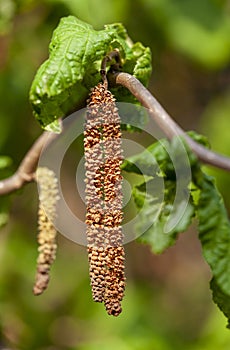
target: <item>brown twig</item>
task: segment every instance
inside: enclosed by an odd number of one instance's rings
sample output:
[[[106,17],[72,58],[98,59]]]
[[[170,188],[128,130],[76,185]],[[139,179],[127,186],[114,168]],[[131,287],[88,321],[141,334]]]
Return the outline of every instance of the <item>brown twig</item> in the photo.
[[[206,163],[225,170],[230,171],[230,158],[209,150],[189,137],[185,132],[169,115],[163,108],[160,104],[148,90],[142,85],[140,81],[130,74],[121,72],[117,72],[110,75],[110,79],[111,83],[121,85],[125,87],[140,101],[142,105],[148,109],[151,117],[156,123],[170,141],[174,137],[179,135],[183,136],[183,137],[191,149],[202,162]]]
[[[19,166],[17,170],[11,177],[4,179],[0,181],[0,195],[3,195],[11,193],[22,187],[24,185],[34,180],[34,176],[42,149],[51,133],[49,132],[44,132],[34,143],[30,149],[26,154]],[[52,134],[55,135],[57,134]]]

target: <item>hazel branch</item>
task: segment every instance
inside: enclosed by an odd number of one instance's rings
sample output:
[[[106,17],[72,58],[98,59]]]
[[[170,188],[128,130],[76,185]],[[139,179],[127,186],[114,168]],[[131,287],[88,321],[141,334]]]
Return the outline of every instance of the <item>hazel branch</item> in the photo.
[[[151,93],[142,85],[140,81],[133,76],[127,73],[119,72],[114,72],[109,74],[109,79],[110,83],[115,84],[121,85],[127,88],[137,99],[141,104],[149,110],[149,114],[170,141],[174,136],[182,135],[185,140],[191,149],[202,162],[206,163],[225,170],[230,171],[230,158],[209,150],[189,137],[185,132],[169,115]]]
[[[11,193],[19,189],[28,183],[34,180],[34,174],[36,170],[40,155],[43,147],[46,143],[48,138],[50,139],[51,132],[44,132],[34,143],[24,157],[19,166],[17,170],[13,175],[8,178],[4,179],[0,181],[0,195],[3,195]],[[54,136],[57,134],[53,134]]]
[[[115,85],[117,84],[125,87],[140,101],[142,105],[148,109],[151,116],[170,141],[175,136],[181,135],[199,159],[203,162],[225,170],[230,172],[230,158],[209,150],[193,140],[185,132],[169,115],[151,93],[133,76],[127,73],[119,72],[110,72],[108,77],[111,84]],[[10,177],[0,181],[0,195],[5,195],[13,192],[22,187],[26,184],[34,180],[34,173],[36,169],[42,149],[46,142],[49,135],[49,141],[50,139],[50,132],[44,132],[35,142],[25,156],[16,172]],[[56,138],[56,133],[52,135]]]

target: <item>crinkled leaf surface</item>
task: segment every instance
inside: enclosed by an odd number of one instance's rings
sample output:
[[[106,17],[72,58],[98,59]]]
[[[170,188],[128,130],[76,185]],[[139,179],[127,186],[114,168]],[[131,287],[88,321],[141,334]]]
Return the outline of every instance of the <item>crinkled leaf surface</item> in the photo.
[[[166,229],[168,221],[172,213],[176,217],[181,210],[181,204],[184,205],[184,203],[174,204],[175,193],[176,185],[174,181],[166,181],[165,185],[167,189],[163,193],[159,193],[160,186],[159,185],[159,177],[147,182],[148,192],[145,191],[145,183],[135,187],[133,191],[133,194],[137,207],[141,209],[139,222],[136,226],[137,233],[145,231],[145,232],[139,239],[139,241],[144,243],[149,244],[154,253],[159,254],[175,243],[178,233],[184,232],[189,226],[194,215],[194,207],[191,202],[186,203],[186,209],[175,226],[168,233]]]
[[[161,140],[149,146],[145,151],[144,151],[125,160],[122,165],[122,169],[129,172],[146,175],[152,179],[139,185],[135,186],[132,193],[137,207],[140,211],[139,215],[140,219],[136,226],[137,234],[144,233],[139,240],[150,245],[154,253],[161,253],[170,246],[175,243],[178,233],[185,231],[191,223],[195,211],[191,196],[189,194],[186,200],[175,201],[177,184],[177,179],[174,166],[171,157],[180,151],[177,140],[170,143],[166,140]],[[167,224],[172,217],[179,218],[174,224],[171,229],[167,230]],[[188,192],[189,180],[183,184]],[[176,166],[182,166],[179,162]]]
[[[151,53],[149,48],[145,48],[140,43],[132,44],[122,24],[116,24],[106,25],[104,29],[99,31],[94,30],[92,26],[80,20],[73,16],[62,18],[58,26],[55,30],[49,48],[49,58],[42,64],[37,73],[32,84],[30,92],[30,98],[35,116],[38,120],[43,128],[57,132],[58,126],[57,119],[79,106],[84,102],[91,87],[95,86],[100,80],[100,66],[102,58],[109,52],[115,48],[119,48],[123,61],[124,69],[138,78],[144,83],[147,83],[151,72]],[[121,93],[118,88],[117,95],[118,101]]]
[[[203,254],[211,269],[217,283],[223,292],[230,296],[230,224],[225,206],[224,207],[223,199],[216,188],[213,177],[203,174],[198,174],[197,181],[197,185],[200,190],[200,196],[197,209],[197,213],[199,221],[199,236],[202,244]]]
[[[177,203],[173,205],[177,183],[175,173],[176,168],[168,152],[170,144],[170,153],[173,154],[177,152],[177,142],[170,143],[165,140],[161,140],[150,146],[143,152],[133,156],[125,160],[122,165],[122,169],[128,172],[147,175],[150,180],[138,186],[134,187],[133,192],[134,199],[137,207],[140,211],[140,220],[137,226],[137,230],[142,230],[146,228],[146,232],[139,240],[150,245],[152,249],[155,253],[160,253],[174,243],[178,234],[186,230],[190,224],[195,213],[199,221],[198,226],[199,232],[199,236],[202,246],[204,258],[210,266],[213,276],[211,286],[214,301],[228,318],[228,327],[230,327],[230,222],[222,198],[215,185],[214,179],[201,171],[200,165],[193,153],[187,148],[188,156],[192,173],[191,181],[189,185],[190,191],[190,197],[183,215],[171,231],[165,234],[165,226],[173,206],[175,215],[183,208],[183,201]],[[206,139],[191,131],[189,135],[198,142],[207,147],[209,146]],[[164,197],[162,202],[162,195],[160,192],[159,179],[162,177],[164,181]],[[147,186],[149,182],[152,186]]]
[[[230,328],[230,224],[227,212],[221,195],[218,191],[216,187],[214,178],[203,173],[197,165],[193,172],[193,184],[196,189],[197,200],[196,201],[196,211],[198,219],[198,224],[199,236],[201,243],[204,257],[211,269],[213,276],[210,286],[213,293],[213,300],[228,319],[228,328]]]
[[[141,174],[149,176],[155,176],[160,169],[162,173],[168,172],[167,173],[169,177],[169,173],[175,177],[175,173],[174,168],[171,161],[168,153],[167,152],[167,147],[169,147],[169,142],[164,139],[152,144],[148,147],[144,151],[140,153],[125,159],[122,165],[122,169],[128,172],[132,172],[137,174]]]

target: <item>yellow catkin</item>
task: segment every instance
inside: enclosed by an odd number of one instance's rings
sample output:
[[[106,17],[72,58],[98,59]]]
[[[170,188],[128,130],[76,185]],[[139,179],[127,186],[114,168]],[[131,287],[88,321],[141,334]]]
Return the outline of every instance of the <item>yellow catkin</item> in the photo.
[[[56,237],[57,233],[53,223],[55,219],[56,215],[56,205],[59,198],[58,193],[57,180],[53,171],[45,167],[41,167],[37,169],[36,175],[36,179],[39,186],[39,198],[38,221],[38,234],[37,238],[39,247],[38,248],[37,268],[34,285],[33,292],[36,296],[40,294],[47,288],[49,281],[49,276],[50,268],[56,256],[56,248],[57,250]]]
[[[93,299],[98,302],[104,302],[108,314],[116,316],[120,314],[121,310],[121,303],[124,293],[125,285],[123,237],[121,226],[122,218],[122,180],[120,167],[122,159],[120,119],[113,95],[107,89],[103,84],[98,84],[91,92],[88,102],[84,136],[86,179],[86,216],[88,247],[89,266]]]

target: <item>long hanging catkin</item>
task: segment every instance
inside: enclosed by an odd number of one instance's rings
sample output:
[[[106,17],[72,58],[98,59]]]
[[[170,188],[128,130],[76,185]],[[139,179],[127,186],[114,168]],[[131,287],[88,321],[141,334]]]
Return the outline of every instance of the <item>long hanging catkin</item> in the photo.
[[[39,253],[37,261],[37,269],[33,291],[34,294],[37,295],[41,294],[47,288],[49,281],[49,276],[50,268],[56,256],[56,251],[57,247],[56,242],[56,237],[57,233],[53,223],[55,219],[56,215],[56,205],[59,198],[58,193],[57,180],[53,171],[45,167],[38,167],[36,174],[36,179],[40,189],[39,201],[38,218],[38,235],[37,237],[39,246],[38,251]]]
[[[113,95],[107,89],[106,85],[99,83],[91,92],[87,106],[87,110],[84,137],[86,180],[86,216],[88,249],[89,265],[91,284],[93,299],[98,302],[104,302],[108,314],[118,316],[122,310],[121,303],[124,293],[125,286],[124,259],[123,237],[121,225],[122,219],[122,180],[120,167],[122,160],[120,119]]]

